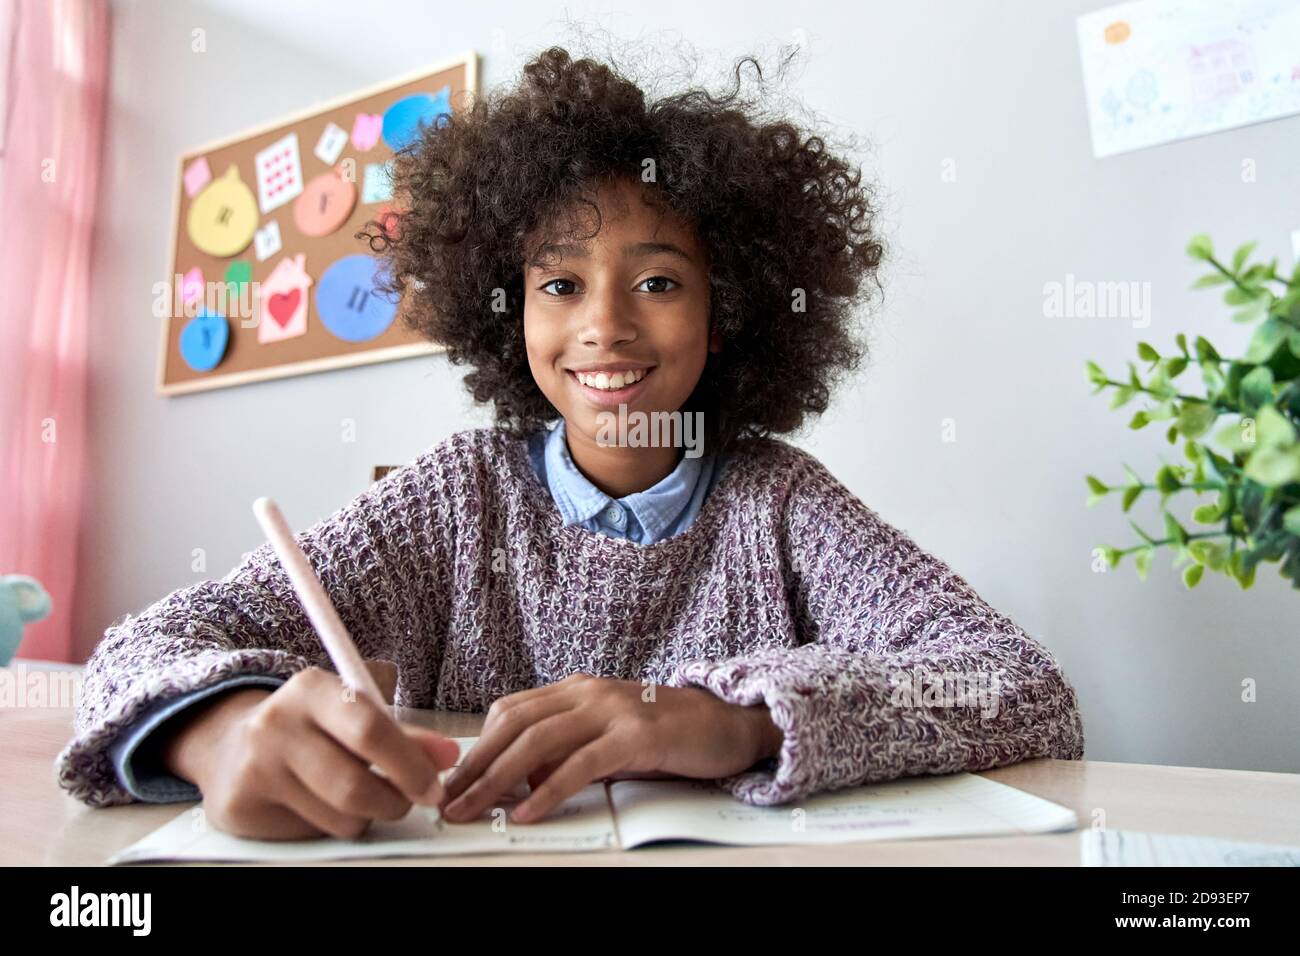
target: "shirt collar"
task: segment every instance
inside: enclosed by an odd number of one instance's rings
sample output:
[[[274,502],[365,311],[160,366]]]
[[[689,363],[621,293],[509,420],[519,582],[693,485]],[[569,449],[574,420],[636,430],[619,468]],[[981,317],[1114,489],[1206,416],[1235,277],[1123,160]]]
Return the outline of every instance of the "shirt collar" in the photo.
[[[544,455],[548,485],[566,525],[584,522],[596,516],[614,500],[589,481],[572,461],[565,435],[565,422],[562,418],[546,439]],[[632,512],[643,529],[653,538],[658,539],[679,517],[689,504],[702,474],[705,457],[690,457],[683,455],[674,470],[650,488],[617,499]]]

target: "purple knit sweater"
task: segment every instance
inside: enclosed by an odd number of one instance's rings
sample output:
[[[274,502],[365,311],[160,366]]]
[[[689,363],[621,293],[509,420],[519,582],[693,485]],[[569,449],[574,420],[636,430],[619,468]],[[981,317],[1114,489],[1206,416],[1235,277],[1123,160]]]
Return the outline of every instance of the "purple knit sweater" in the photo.
[[[960,576],[868,509],[808,453],[777,439],[748,440],[737,447],[695,521],[686,531],[648,546],[565,525],[529,462],[526,442],[493,427],[459,432],[388,475],[342,509],[297,536],[363,655],[398,664],[397,705],[482,713],[498,697],[555,682],[575,673],[703,688],[736,705],[765,703],[785,738],[778,759],[717,781],[741,801],[769,806],[831,789],[913,775],[986,769],[1035,757],[1081,758],[1085,743],[1075,691],[1051,655],[1006,616],[988,606]],[[108,749],[118,731],[153,703],[240,674],[290,675],[310,665],[331,666],[270,546],[262,544],[224,578],[184,587],[109,629],[87,663],[72,739],[55,761],[60,786],[93,807],[131,802],[117,780]]]

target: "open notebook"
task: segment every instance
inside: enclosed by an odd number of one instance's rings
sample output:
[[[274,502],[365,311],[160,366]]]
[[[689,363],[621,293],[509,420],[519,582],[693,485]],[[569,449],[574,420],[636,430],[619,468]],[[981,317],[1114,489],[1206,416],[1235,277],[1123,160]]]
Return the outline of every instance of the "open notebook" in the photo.
[[[901,839],[1043,833],[1077,828],[1074,811],[967,772],[939,777],[919,777],[825,793],[783,806],[757,807],[740,802],[711,781],[673,780],[622,780],[589,785],[539,822],[512,825],[507,813],[522,797],[505,801],[472,823],[444,823],[435,808],[414,807],[401,822],[374,821],[363,837],[357,840],[261,841],[233,837],[205,824],[199,807],[192,808],[107,860],[111,864],[169,860],[301,862],[316,860],[524,852],[613,851],[671,839],[735,845],[822,844]],[[478,737],[456,738],[464,755]]]

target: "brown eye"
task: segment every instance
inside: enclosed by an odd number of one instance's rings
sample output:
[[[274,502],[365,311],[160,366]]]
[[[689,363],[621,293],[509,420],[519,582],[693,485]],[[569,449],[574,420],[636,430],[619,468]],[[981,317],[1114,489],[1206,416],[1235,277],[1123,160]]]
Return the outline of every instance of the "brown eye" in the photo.
[[[641,283],[642,286],[648,283],[670,283],[675,286],[677,285],[676,281],[664,276],[655,276],[648,278]],[[665,288],[656,288],[654,289],[647,289],[646,291],[657,293],[664,293],[672,290]]]
[[[549,282],[538,288],[545,292],[549,287],[558,283],[562,283],[568,286],[573,286],[574,284],[571,280],[563,279],[556,279]],[[555,292],[548,292],[547,295],[563,296],[569,293]]]

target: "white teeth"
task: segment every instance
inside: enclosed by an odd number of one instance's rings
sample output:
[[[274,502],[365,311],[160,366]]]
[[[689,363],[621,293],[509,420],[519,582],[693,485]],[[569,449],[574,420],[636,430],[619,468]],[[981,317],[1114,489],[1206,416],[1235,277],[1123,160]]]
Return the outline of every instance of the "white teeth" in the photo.
[[[593,374],[578,372],[574,373],[581,383],[588,386],[604,390],[618,390],[641,380],[645,375],[645,370],[631,370],[624,372],[616,372],[612,376],[604,372]]]

